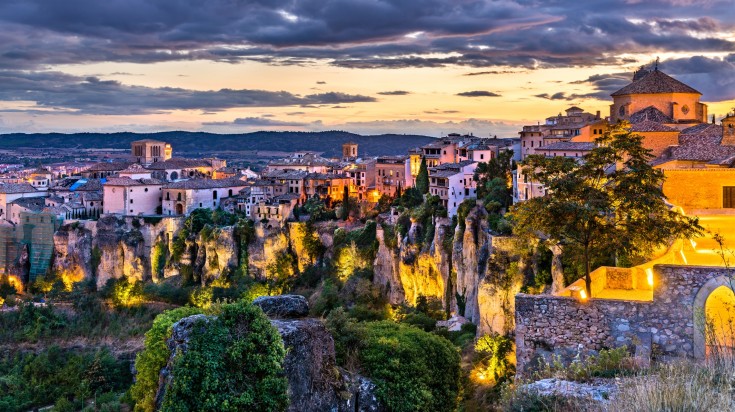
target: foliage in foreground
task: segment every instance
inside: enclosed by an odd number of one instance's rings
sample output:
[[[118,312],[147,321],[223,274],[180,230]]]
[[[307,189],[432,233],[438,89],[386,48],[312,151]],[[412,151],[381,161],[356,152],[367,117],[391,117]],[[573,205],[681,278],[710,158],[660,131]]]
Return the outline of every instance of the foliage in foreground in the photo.
[[[93,351],[68,350],[52,347],[37,354],[31,353],[6,354],[0,357],[0,410],[9,412],[24,411],[37,407],[56,403],[69,405],[74,410],[80,410],[85,400],[105,394],[124,391],[132,381],[129,361],[119,360],[105,349]]]
[[[167,389],[163,400],[162,409],[169,411],[215,410],[222,411],[256,410],[261,411],[282,411],[288,406],[287,381],[282,372],[285,350],[279,334],[259,308],[243,302],[215,306],[213,313],[217,318],[201,319],[192,329],[186,352],[181,353],[175,358],[171,374],[176,377]],[[182,308],[162,314],[157,318],[152,329],[146,336],[146,347],[136,360],[136,367],[139,372],[138,380],[130,391],[136,403],[136,411],[152,411],[155,407],[155,397],[158,384],[158,374],[170,355],[165,343],[171,332],[171,327],[177,320],[200,311],[192,308]]]
[[[456,409],[459,392],[460,356],[457,348],[444,338],[424,331],[412,326],[386,321],[357,323],[349,320],[340,308],[330,314],[327,324],[335,339],[336,350],[344,362],[359,364],[363,373],[374,381],[377,387],[377,396],[381,403],[391,411],[397,412],[420,411],[452,411]]]

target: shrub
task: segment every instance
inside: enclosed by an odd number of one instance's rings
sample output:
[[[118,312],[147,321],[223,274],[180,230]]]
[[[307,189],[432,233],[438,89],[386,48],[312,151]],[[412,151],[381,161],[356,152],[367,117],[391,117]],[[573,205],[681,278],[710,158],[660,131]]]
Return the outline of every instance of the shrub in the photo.
[[[595,377],[603,377],[608,378],[623,375],[628,375],[634,373],[637,368],[634,360],[630,355],[626,346],[613,349],[603,349],[596,355],[582,356],[579,352],[571,363],[567,365],[563,364],[558,356],[553,357],[550,361],[540,360],[539,368],[535,373],[535,377],[539,379],[550,378],[556,378],[577,381],[587,381]]]
[[[170,329],[173,324],[184,317],[200,313],[200,309],[188,307],[182,307],[162,313],[156,317],[151,328],[145,335],[145,349],[136,355],[135,366],[137,372],[136,381],[131,390],[131,394],[136,403],[135,411],[142,411],[151,412],[155,410],[155,398],[160,370],[166,365],[170,355],[166,342],[171,333]]]
[[[359,354],[359,360],[367,375],[372,378],[377,387],[377,395],[382,404],[392,411],[452,411],[456,409],[459,390],[460,358],[458,351],[450,342],[443,338],[416,328],[387,321],[365,323],[365,339]]]
[[[212,305],[213,295],[213,289],[210,287],[196,287],[191,293],[189,298],[189,302],[195,307],[203,309],[208,309]]]
[[[80,410],[82,402],[91,397],[108,392],[125,390],[130,384],[132,379],[129,366],[129,362],[115,358],[105,349],[93,352],[78,349],[66,350],[53,346],[36,353],[5,354],[0,359],[0,410],[9,412],[24,411],[46,405],[56,403],[57,409],[66,410]]]
[[[132,279],[125,277],[113,281],[111,292],[111,298],[114,306],[119,308],[124,307],[128,307],[142,302],[143,298],[143,287],[142,283],[136,279]]]
[[[209,321],[206,327],[202,327],[205,320],[193,328],[186,350],[175,358],[172,373],[175,378],[170,384],[163,399],[162,410],[181,411],[214,410],[223,411],[240,411],[244,410],[273,411],[285,410],[288,405],[287,380],[282,372],[285,350],[280,335],[260,309],[252,305],[240,302],[222,305],[217,318]]]

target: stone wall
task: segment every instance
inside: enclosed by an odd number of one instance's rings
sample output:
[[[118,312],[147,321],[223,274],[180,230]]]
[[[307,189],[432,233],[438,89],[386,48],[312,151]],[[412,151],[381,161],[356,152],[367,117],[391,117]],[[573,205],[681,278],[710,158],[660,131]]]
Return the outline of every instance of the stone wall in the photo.
[[[664,193],[671,203],[683,208],[687,211],[701,209],[723,209],[723,186],[735,186],[735,169],[699,169],[663,169],[666,179],[663,186]]]
[[[717,287],[727,284],[725,268],[664,265],[654,266],[654,298],[652,302],[596,299],[582,302],[570,297],[520,294],[516,295],[515,305],[517,370],[522,374],[528,373],[538,363],[539,357],[549,358],[553,355],[558,355],[568,363],[579,352],[585,354],[594,353],[602,349],[627,346],[644,359],[648,359],[652,352],[663,358],[701,358],[704,354],[704,340],[695,320],[702,313],[708,294]]]

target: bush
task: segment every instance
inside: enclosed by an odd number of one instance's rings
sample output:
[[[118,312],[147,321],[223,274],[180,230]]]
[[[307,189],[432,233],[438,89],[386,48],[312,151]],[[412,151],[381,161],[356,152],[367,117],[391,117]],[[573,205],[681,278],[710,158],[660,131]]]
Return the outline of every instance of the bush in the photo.
[[[376,383],[378,399],[390,410],[396,412],[411,411],[452,411],[456,409],[459,390],[460,358],[458,351],[450,342],[443,338],[410,326],[402,325],[388,321],[365,323],[365,339],[359,354],[359,361],[366,373]]]
[[[38,353],[21,353],[13,355],[7,354],[0,358],[0,410],[9,412],[22,411],[54,403],[59,410],[77,410],[82,409],[74,406],[91,397],[112,391],[123,391],[132,383],[129,362],[117,359],[104,349],[96,352],[63,349],[53,346]]]
[[[600,377],[609,378],[622,375],[628,375],[634,373],[637,368],[634,360],[630,355],[627,347],[620,347],[613,349],[603,349],[596,355],[592,355],[585,357],[578,353],[574,360],[568,365],[564,365],[558,356],[553,357],[550,361],[540,360],[539,368],[535,373],[536,379],[555,378],[584,382],[596,377]]]
[[[135,366],[137,372],[136,381],[131,390],[132,397],[136,403],[135,410],[150,412],[155,411],[155,398],[160,370],[165,366],[169,358],[170,354],[165,341],[170,337],[171,327],[177,321],[188,316],[201,313],[200,309],[188,307],[182,307],[162,313],[156,317],[151,328],[145,335],[145,349],[136,355]]]
[[[217,318],[209,321],[206,327],[201,327],[206,320],[199,320],[203,324],[193,327],[186,351],[175,357],[172,374],[176,378],[168,385],[161,409],[176,411],[196,411],[207,410],[230,411],[255,410],[260,411],[284,411],[288,405],[287,380],[282,371],[285,351],[280,335],[260,309],[252,305],[240,302],[222,305]]]

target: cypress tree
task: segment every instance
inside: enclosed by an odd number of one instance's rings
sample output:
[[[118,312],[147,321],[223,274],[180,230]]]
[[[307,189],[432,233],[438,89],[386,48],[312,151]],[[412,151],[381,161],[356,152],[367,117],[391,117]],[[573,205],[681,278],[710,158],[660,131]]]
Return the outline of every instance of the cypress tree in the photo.
[[[416,179],[416,188],[423,196],[429,192],[429,182],[428,169],[425,156],[421,162],[419,172]]]

